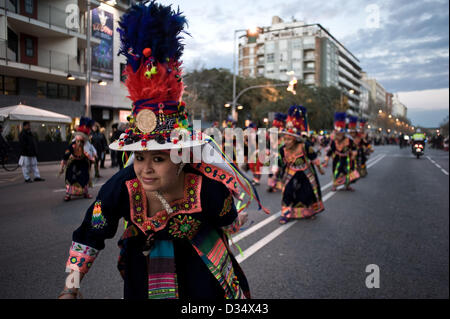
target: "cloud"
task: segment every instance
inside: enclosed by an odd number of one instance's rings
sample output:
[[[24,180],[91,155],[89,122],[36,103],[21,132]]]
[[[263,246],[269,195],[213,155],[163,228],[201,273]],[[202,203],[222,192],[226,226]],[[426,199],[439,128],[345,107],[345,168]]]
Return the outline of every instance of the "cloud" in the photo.
[[[449,55],[448,16],[448,2],[434,1],[400,1],[381,2],[379,7],[383,9],[382,22],[379,29],[360,29],[354,34],[346,37],[343,41],[350,50],[360,59],[362,68],[371,76],[379,80],[388,91],[408,91],[428,89],[448,88],[449,65],[448,60]]]

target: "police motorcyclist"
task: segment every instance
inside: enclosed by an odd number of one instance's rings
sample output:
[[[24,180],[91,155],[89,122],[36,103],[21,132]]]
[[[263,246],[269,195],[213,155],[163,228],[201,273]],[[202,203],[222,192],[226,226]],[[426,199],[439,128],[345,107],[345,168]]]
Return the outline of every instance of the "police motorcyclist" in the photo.
[[[411,140],[412,140],[411,144],[412,146],[412,150],[414,153],[414,145],[419,144],[420,144],[423,146],[423,150],[425,150],[425,147],[426,137],[424,133],[423,134],[420,128],[419,127],[413,135]]]

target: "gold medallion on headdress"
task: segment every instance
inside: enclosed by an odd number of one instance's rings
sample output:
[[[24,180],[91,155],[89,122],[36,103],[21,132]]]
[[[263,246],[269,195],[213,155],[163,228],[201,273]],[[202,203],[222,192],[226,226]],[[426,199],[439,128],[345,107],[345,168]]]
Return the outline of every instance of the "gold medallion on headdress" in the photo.
[[[136,125],[139,130],[144,133],[149,133],[153,131],[156,127],[157,123],[157,119],[155,114],[152,110],[144,109],[140,111],[139,112],[136,117]]]

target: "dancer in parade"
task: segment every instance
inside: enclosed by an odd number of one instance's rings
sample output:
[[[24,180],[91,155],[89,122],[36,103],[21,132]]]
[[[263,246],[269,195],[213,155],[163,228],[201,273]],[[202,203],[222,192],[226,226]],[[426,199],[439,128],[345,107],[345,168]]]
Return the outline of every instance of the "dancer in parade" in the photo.
[[[356,159],[358,171],[361,178],[365,177],[367,174],[367,169],[366,164],[368,155],[370,154],[371,146],[369,142],[366,137],[365,128],[367,121],[361,118],[359,121],[358,132],[354,133],[353,139],[357,147],[357,161]]]
[[[357,149],[351,138],[346,135],[346,112],[336,112],[334,119],[334,126],[335,128],[331,140],[330,147],[324,160],[323,167],[327,168],[330,158],[332,158],[332,170],[333,182],[332,191],[336,191],[339,185],[345,185],[345,190],[353,191],[354,189],[350,186],[351,182],[351,162],[352,158],[356,157]]]
[[[282,188],[281,182],[279,178],[279,171],[280,167],[278,165],[275,167],[270,167],[270,173],[268,177],[268,187],[267,192],[276,192],[277,190]],[[274,114],[274,119],[272,125],[272,129],[278,133],[285,128],[285,122],[288,114],[278,112]],[[274,156],[277,158],[273,161],[279,162],[278,158],[280,153],[280,149],[283,145],[283,140],[282,135],[277,134],[277,153],[273,154],[271,152],[270,156]],[[266,149],[270,150],[270,144],[269,142]],[[270,133],[266,141],[270,142],[269,138],[271,137]]]
[[[308,132],[307,114],[306,108],[296,105],[289,107],[286,123],[286,128],[282,131],[284,143],[280,150],[280,154],[281,180],[283,185],[282,194],[282,207],[280,220],[280,224],[284,224],[293,219],[310,218],[324,210],[320,186],[315,167],[323,174],[318,157],[310,141],[301,136],[301,132]]]
[[[349,137],[353,142],[355,145],[356,149],[356,153],[352,152],[351,154],[350,167],[351,172],[350,175],[350,183],[354,183],[360,178],[358,162],[358,155],[359,145],[361,141],[357,128],[358,121],[358,117],[354,116],[348,116],[348,131],[350,136]]]
[[[133,104],[132,113],[129,119],[130,126],[120,138],[109,146],[114,150],[134,152],[127,166],[107,181],[100,190],[95,201],[88,209],[81,225],[73,234],[73,240],[67,264],[72,273],[77,272],[83,278],[105,245],[105,240],[115,236],[121,218],[125,219],[127,227],[119,242],[120,252],[118,267],[124,281],[124,299],[158,299],[165,298],[200,299],[250,298],[248,283],[228,244],[228,237],[242,226],[246,220],[246,213],[236,209],[232,199],[244,191],[259,202],[258,196],[247,179],[243,178],[240,172],[218,147],[216,142],[190,127],[185,103],[181,99],[184,87],[180,59],[183,50],[182,37],[186,20],[180,12],[152,1],[136,3],[120,18],[119,29],[122,44],[120,52],[127,58],[126,75],[126,85]],[[216,157],[211,164],[198,160],[193,160],[197,148]],[[59,298],[76,298],[79,290],[66,286]],[[179,155],[186,153],[190,161],[180,161]]]
[[[89,199],[93,197],[89,193],[89,185],[91,181],[90,174],[90,163],[95,159],[85,151],[85,143],[89,140],[89,136],[93,122],[90,118],[81,118],[80,123],[74,135],[74,141],[70,144],[66,150],[61,163],[59,175],[61,175],[65,172],[66,193],[64,198],[65,202],[71,200],[72,196],[82,196]]]

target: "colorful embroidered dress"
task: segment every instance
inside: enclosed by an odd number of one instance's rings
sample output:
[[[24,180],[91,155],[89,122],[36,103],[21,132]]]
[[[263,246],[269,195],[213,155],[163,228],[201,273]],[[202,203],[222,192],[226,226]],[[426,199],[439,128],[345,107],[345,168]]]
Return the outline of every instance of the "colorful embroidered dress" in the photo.
[[[148,217],[149,209],[145,193],[134,172],[133,165],[125,168],[111,178],[101,189],[96,200],[87,211],[83,224],[73,234],[73,243],[67,265],[71,269],[85,273],[89,270],[99,251],[105,247],[104,241],[115,236],[121,217],[125,220],[128,226],[119,242],[120,252],[118,268],[124,280],[124,298],[129,299],[189,298],[218,299],[227,299],[250,298],[248,283],[245,276],[231,252],[226,235],[239,230],[238,215],[230,192],[227,187],[233,189],[235,181],[232,176],[217,168],[202,164],[194,164],[185,167],[185,194],[183,199],[170,203],[173,212],[169,213],[165,210],[158,212],[152,217]]]
[[[367,170],[366,166],[368,150],[370,147],[370,145],[364,137],[364,134],[360,133],[358,133],[358,135],[354,138],[354,142],[357,148],[357,154],[356,158],[357,170],[360,176],[361,177],[365,177],[367,174]]]
[[[65,173],[66,194],[69,195],[81,196],[87,194],[90,181],[90,163],[89,156],[83,151],[76,153],[75,148],[75,142],[66,149],[63,159],[64,162],[67,162]]]
[[[287,150],[285,146],[281,147],[280,152],[281,161],[280,166],[282,167],[281,174],[281,185],[283,185],[282,206],[282,217],[286,219],[298,219],[310,217],[324,210],[319,181],[315,170],[314,165],[321,165],[312,145],[307,139],[305,142],[298,143],[294,151]]]
[[[333,137],[327,155],[328,157],[332,157],[333,162],[332,163],[333,186],[345,185],[347,186],[351,183],[355,182],[359,177],[359,175],[356,170],[355,158],[352,154],[357,151],[356,146],[352,139],[346,137],[341,141],[339,141],[334,138]]]

